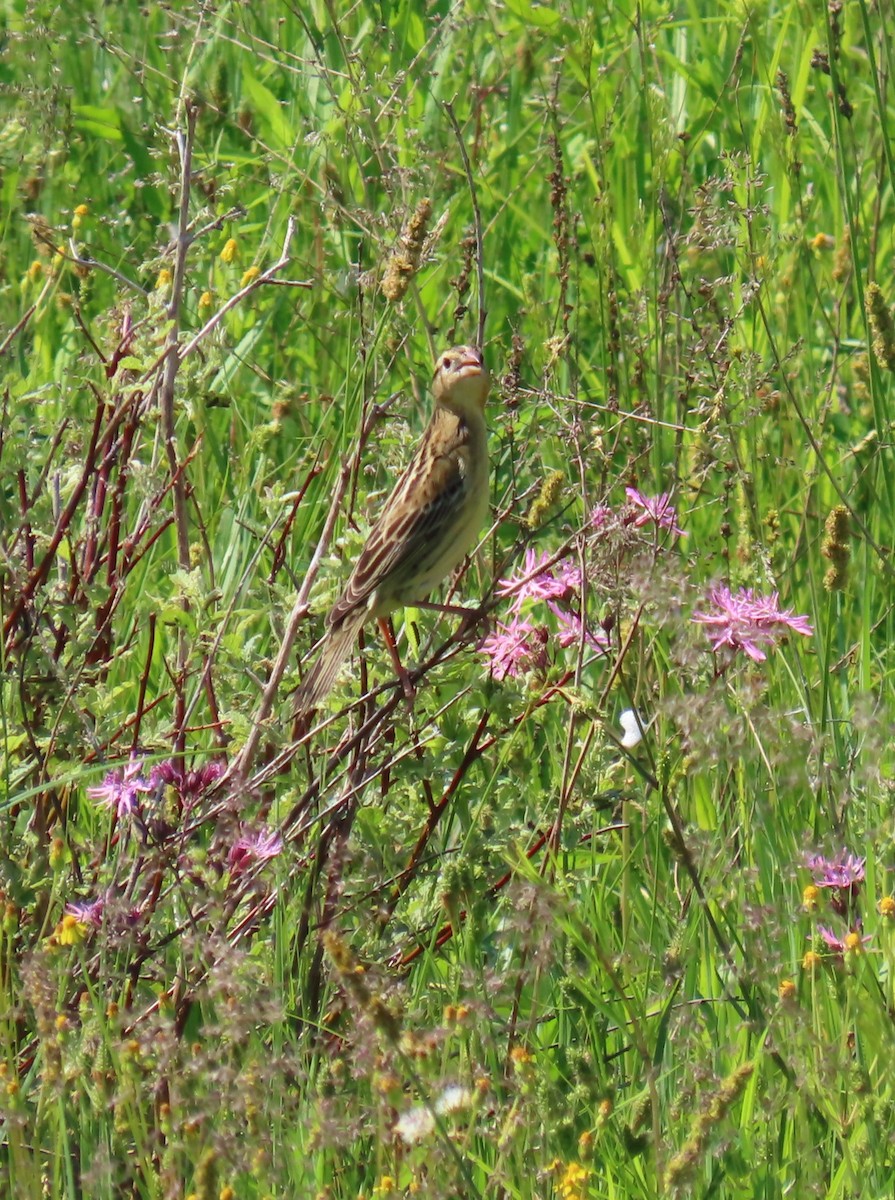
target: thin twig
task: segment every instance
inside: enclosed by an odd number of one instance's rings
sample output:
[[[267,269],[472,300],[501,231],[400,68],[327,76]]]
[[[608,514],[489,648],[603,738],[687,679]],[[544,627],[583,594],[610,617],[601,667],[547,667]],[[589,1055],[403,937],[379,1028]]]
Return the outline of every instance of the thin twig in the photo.
[[[286,668],[298,630],[308,611],[308,600],[320,563],[330,544],[350,475],[348,468],[343,466],[330,506],[324,527],[306,572],[303,583],[289,617],[279,651],[253,721],[252,729],[234,765],[232,773],[242,779],[247,778],[260,741],[264,722],[271,712],[279,685]]]
[[[452,102],[444,102],[443,106],[454,131],[463,163],[474,216],[478,294],[478,316],[477,345],[483,348],[486,318],[483,235],[483,226],[476,187],[468,154],[461,130],[453,110]]]
[[[192,241],[189,229],[189,211],[193,147],[198,111],[192,103],[186,103],[186,129],[176,131],[176,141],[180,162],[180,197],[171,294],[166,313],[169,324],[159,396],[162,431],[173,488],[173,500],[179,568],[188,573],[191,565],[189,520],[187,504],[187,482],[178,460],[174,404],[176,379],[181,360],[178,351],[181,306],[185,279],[187,255]],[[185,701],[183,686],[189,652],[185,629],[179,631],[175,680],[176,697],[174,726],[175,730],[175,752],[182,752],[185,744]],[[181,603],[186,611],[190,603],[185,596]]]
[[[66,259],[70,259],[76,266],[89,270],[93,269],[98,270],[109,275],[123,285],[145,298],[149,295],[148,291],[116,269],[91,257],[85,257],[79,253],[73,237],[69,241],[69,255],[57,249]]]

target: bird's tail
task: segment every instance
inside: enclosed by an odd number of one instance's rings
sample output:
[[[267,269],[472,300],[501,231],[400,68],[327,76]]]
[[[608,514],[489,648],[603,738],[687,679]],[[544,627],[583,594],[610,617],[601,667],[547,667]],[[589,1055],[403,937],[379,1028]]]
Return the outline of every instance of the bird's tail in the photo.
[[[327,697],[333,686],[341,666],[350,653],[367,613],[361,608],[354,613],[349,615],[336,626],[328,630],[321,642],[317,659],[295,693],[293,715],[298,718],[309,714]]]

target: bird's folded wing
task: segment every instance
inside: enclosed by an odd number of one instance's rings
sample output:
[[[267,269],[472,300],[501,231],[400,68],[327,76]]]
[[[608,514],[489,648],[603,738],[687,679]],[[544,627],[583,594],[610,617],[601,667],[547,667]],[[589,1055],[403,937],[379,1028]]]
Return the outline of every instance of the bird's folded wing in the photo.
[[[463,494],[467,485],[465,463],[457,454],[444,454],[431,459],[423,473],[411,465],[370,533],[342,595],[327,618],[331,626],[340,623],[352,610],[367,605],[374,592],[379,590],[378,603],[393,601],[395,606],[401,602],[399,595],[417,579],[424,580],[427,573],[445,552],[451,540],[462,508]]]

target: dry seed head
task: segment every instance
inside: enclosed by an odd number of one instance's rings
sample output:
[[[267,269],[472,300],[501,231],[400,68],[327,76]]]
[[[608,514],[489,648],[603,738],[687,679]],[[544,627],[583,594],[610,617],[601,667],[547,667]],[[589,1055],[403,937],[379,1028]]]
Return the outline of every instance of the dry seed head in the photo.
[[[407,221],[400,236],[398,245],[388,262],[380,287],[384,296],[393,303],[402,299],[419,267],[432,210],[431,201],[427,198],[423,198]]]
[[[882,292],[877,283],[869,283],[865,293],[865,306],[873,338],[873,351],[881,368],[895,371],[895,330],[890,312]]]

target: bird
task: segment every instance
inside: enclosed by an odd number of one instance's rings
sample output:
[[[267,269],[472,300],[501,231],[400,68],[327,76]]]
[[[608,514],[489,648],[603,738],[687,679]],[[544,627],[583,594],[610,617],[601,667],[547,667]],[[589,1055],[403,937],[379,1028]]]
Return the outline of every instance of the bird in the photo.
[[[434,406],[430,421],[409,463],[385,503],[353,567],[344,590],[327,615],[325,632],[317,646],[317,658],[295,694],[293,712],[298,719],[310,714],[329,694],[363,624],[376,618],[394,658],[394,644],[384,618],[400,606],[423,603],[434,588],[461,563],[482,528],[489,504],[489,465],[484,410],[490,387],[490,375],[479,346],[462,345],[446,350],[437,360],[432,387]],[[403,676],[406,694],[412,696],[409,681]]]

